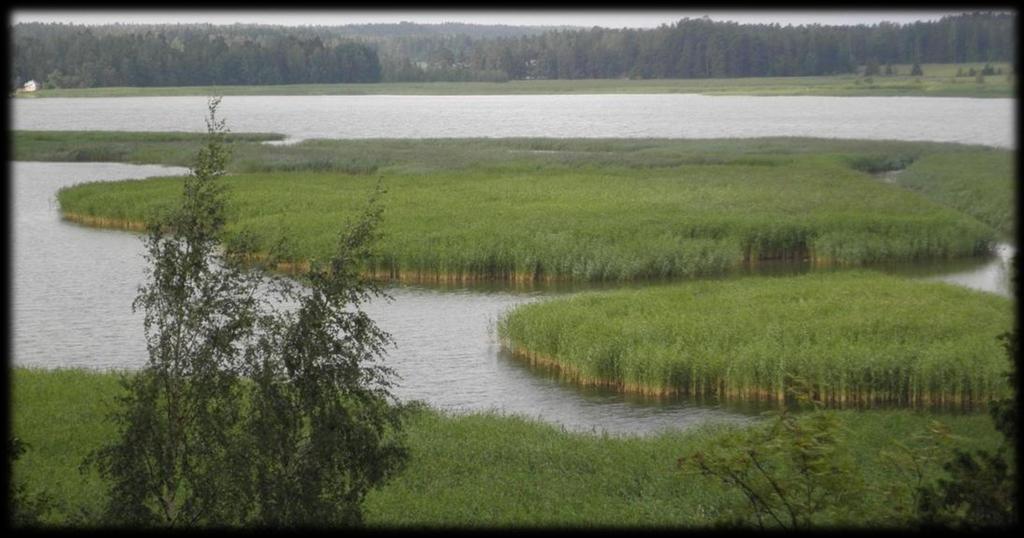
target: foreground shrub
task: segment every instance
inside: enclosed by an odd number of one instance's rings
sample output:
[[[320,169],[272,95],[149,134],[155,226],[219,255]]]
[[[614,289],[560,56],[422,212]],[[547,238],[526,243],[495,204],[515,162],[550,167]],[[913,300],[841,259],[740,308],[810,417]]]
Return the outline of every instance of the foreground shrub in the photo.
[[[359,277],[355,267],[367,255],[380,214],[375,205],[340,237],[336,252],[327,265],[315,264],[304,288],[241,269],[238,252],[220,250],[219,241],[225,222],[225,192],[220,180],[228,156],[223,144],[224,124],[214,116],[219,99],[210,102],[209,139],[185,183],[180,206],[150,220],[147,239],[148,278],[134,304],[143,310],[149,360],[141,371],[122,377],[122,392],[112,415],[118,429],[116,436],[87,459],[111,485],[101,524],[142,527],[359,525],[362,521],[362,503],[367,491],[385,480],[404,461],[405,451],[397,437],[401,413],[389,391],[391,372],[377,361],[390,340],[359,307],[381,290]]]

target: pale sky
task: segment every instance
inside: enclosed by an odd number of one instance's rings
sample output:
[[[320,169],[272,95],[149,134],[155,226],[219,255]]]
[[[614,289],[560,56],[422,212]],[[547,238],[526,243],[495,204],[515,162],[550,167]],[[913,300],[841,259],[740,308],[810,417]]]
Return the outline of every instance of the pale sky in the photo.
[[[11,12],[11,22],[60,22],[92,25],[118,23],[154,24],[199,23],[225,24],[248,23],[298,26],[303,25],[320,25],[327,26],[351,24],[413,22],[429,24],[456,22],[488,24],[552,26],[567,25],[587,27],[598,26],[613,28],[651,28],[687,17],[696,18],[707,15],[713,20],[754,24],[758,23],[843,25],[874,24],[883,21],[906,23],[939,19],[943,16],[977,10],[966,6],[962,9],[930,10],[709,10],[470,10],[281,10],[277,11],[241,10],[224,11],[212,10],[35,10],[19,9]]]

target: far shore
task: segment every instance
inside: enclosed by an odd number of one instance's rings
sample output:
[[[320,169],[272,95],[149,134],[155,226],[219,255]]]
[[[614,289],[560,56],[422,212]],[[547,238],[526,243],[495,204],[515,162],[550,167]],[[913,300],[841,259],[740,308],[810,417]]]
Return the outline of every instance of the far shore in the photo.
[[[134,97],[153,96],[263,95],[267,96],[302,95],[508,95],[573,94],[638,94],[683,93],[708,95],[811,96],[886,96],[1009,98],[1016,96],[1015,77],[1011,75],[988,76],[981,83],[973,77],[954,77],[955,66],[947,64],[926,65],[923,76],[898,75],[866,77],[850,74],[823,76],[694,79],[638,79],[514,80],[503,82],[396,82],[374,83],[264,85],[165,87],[115,87],[68,89],[42,89],[32,92],[15,92],[14,98]],[[897,73],[909,73],[909,66],[897,66]]]

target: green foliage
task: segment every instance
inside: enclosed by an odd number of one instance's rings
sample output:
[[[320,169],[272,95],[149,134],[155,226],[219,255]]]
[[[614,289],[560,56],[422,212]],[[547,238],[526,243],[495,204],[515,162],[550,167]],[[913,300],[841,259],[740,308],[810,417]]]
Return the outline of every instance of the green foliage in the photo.
[[[247,351],[247,370],[254,386],[245,429],[251,434],[248,456],[251,460],[253,509],[252,522],[261,526],[348,526],[362,524],[362,503],[370,488],[384,481],[405,462],[407,451],[393,434],[401,428],[402,411],[389,393],[391,370],[373,362],[391,341],[358,306],[382,292],[375,284],[362,278],[355,268],[360,260],[370,255],[382,209],[372,201],[369,210],[340,237],[336,255],[326,264],[315,262],[304,278],[310,292],[285,285],[283,300],[297,305],[295,311],[280,317],[263,319],[265,326],[258,343]]]
[[[859,63],[878,63],[1012,60],[1015,48],[1012,13],[968,13],[910,25],[802,26],[755,25],[687,18],[652,29],[602,28],[561,28],[460,25],[363,25],[294,27],[241,25],[216,27],[188,25],[100,25],[84,29],[72,25],[25,23],[12,25],[12,72],[26,80],[32,78],[61,86],[157,86],[178,85],[291,84],[309,81],[405,81],[422,83],[444,81],[483,81],[492,85],[506,80],[745,77],[850,74]]]
[[[844,526],[857,521],[863,512],[864,487],[845,439],[842,423],[835,413],[822,410],[820,404],[813,402],[817,409],[809,413],[795,414],[785,407],[781,412],[769,412],[769,424],[750,428],[725,438],[712,449],[695,452],[678,460],[679,466],[685,473],[711,477],[741,494],[745,502],[725,512],[724,524],[788,530],[795,530],[826,526]],[[808,391],[797,391],[806,404]]]
[[[125,389],[111,418],[120,426],[117,439],[94,454],[85,464],[94,465],[111,483],[111,494],[103,519],[117,525],[140,526],[158,525],[177,526],[231,523],[241,477],[232,462],[239,457],[233,435],[240,425],[240,383],[236,343],[253,328],[255,281],[225,266],[217,247],[224,220],[224,186],[218,181],[228,157],[223,145],[224,123],[214,118],[219,99],[209,102],[208,145],[201,149],[185,184],[180,206],[150,221],[147,239],[148,282],[140,290],[132,308],[143,310],[149,360],[140,373],[123,379]]]
[[[1004,298],[940,283],[913,281],[866,271],[831,272],[818,272],[792,277],[753,277],[699,281],[623,290],[578,293],[568,297],[521,305],[510,311],[497,325],[503,343],[529,360],[558,367],[567,379],[637,392],[732,400],[782,400],[787,390],[786,374],[798,376],[811,382],[816,397],[834,406],[888,403],[898,405],[977,405],[1006,393],[1005,364],[995,337],[1012,324],[1012,303]]]
[[[81,88],[111,86],[140,86],[270,84],[313,82],[372,82],[380,80],[380,63],[375,49],[369,44],[346,39],[336,39],[326,43],[322,39],[277,35],[268,40],[236,39],[212,25],[179,33],[179,27],[167,27],[156,33],[149,31],[107,33],[97,26],[87,28],[61,25],[37,25],[21,24],[17,33],[17,71],[44,82],[46,87],[65,88]]]
[[[95,466],[111,485],[102,521],[112,525],[181,527],[245,525],[286,526],[325,524],[355,525],[361,522],[361,504],[367,490],[384,480],[405,456],[397,436],[401,419],[389,391],[391,371],[375,362],[389,338],[357,307],[380,291],[356,275],[352,265],[366,256],[380,215],[376,206],[345,233],[328,268],[314,268],[305,289],[242,268],[239,263],[245,253],[219,247],[225,222],[226,187],[220,180],[228,159],[225,123],[214,116],[220,99],[210,99],[207,140],[184,183],[181,204],[151,220],[147,240],[148,280],[133,305],[143,310],[149,359],[142,371],[122,377],[123,388],[112,416],[119,430],[115,438],[90,456],[84,467]],[[297,304],[295,312],[276,307],[280,304]],[[278,291],[264,298],[258,290]]]
[[[13,527],[32,527],[41,525],[43,519],[53,507],[53,498],[45,491],[30,494],[26,483],[10,478],[8,489],[8,522]],[[9,436],[8,449],[8,471],[13,470],[14,464],[29,449],[29,445],[16,436]]]
[[[927,524],[971,528],[1010,527],[1018,524],[1019,514],[1017,472],[1014,457],[1018,444],[1017,404],[1016,397],[1019,349],[1017,328],[1000,336],[1010,363],[1007,379],[1011,392],[1009,396],[990,402],[990,411],[995,427],[1003,436],[1003,442],[995,451],[981,450],[972,452],[960,449],[955,450],[953,457],[942,466],[949,474],[936,483],[919,488],[918,506]],[[1013,274],[1016,275],[1017,256],[1013,260]]]
[[[882,487],[876,487],[871,493],[887,498],[886,509],[892,524],[897,525],[918,525],[921,521],[920,507],[924,489],[936,480],[937,470],[941,469],[944,460],[955,450],[954,445],[963,439],[952,434],[951,430],[945,423],[933,419],[925,428],[907,435],[905,438],[895,438],[879,451],[886,468],[897,479]]]
[[[1007,528],[1015,526],[1018,521],[1016,496],[1017,492],[1016,473],[1007,459],[1012,458],[1012,450],[1004,446],[994,453],[986,451],[971,452],[956,450],[952,459],[942,466],[949,476],[939,479],[937,483],[921,489],[918,506],[923,518],[923,524],[929,526],[939,525],[948,527],[972,529],[998,527]]]

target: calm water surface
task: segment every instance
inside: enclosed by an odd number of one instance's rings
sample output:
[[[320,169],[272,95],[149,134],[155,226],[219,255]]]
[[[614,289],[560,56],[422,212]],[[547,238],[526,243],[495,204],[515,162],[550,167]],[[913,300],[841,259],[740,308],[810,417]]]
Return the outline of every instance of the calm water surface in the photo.
[[[608,94],[600,95],[368,96],[226,96],[219,110],[234,132],[275,132],[285,134],[292,141],[313,138],[419,138],[494,137],[737,138],[775,136],[919,140],[1015,147],[1014,100],[923,97],[721,96],[688,94]],[[65,130],[204,131],[205,96],[13,99],[13,129]]]
[[[144,277],[143,245],[139,235],[120,231],[93,229],[61,221],[54,195],[60,187],[85,181],[122,179],[185,173],[181,168],[100,163],[57,163],[15,162],[12,166],[14,205],[13,263],[13,363],[20,366],[108,369],[138,368],[146,359],[141,314],[132,314],[130,305]],[[606,431],[613,434],[647,434],[667,428],[684,428],[711,420],[749,420],[751,410],[702,406],[682,401],[654,402],[597,389],[584,389],[563,383],[554,376],[525,366],[502,350],[496,338],[495,321],[514,305],[574,290],[570,289],[517,291],[496,286],[446,290],[404,286],[390,289],[393,302],[377,301],[368,306],[367,311],[397,342],[386,362],[400,374],[399,398],[424,400],[435,407],[456,411],[496,410],[539,418],[575,431]],[[893,272],[959,283],[1008,296],[1007,265],[1008,249],[988,260],[960,261],[955,264],[893,268]],[[804,268],[782,268],[800,273]]]

